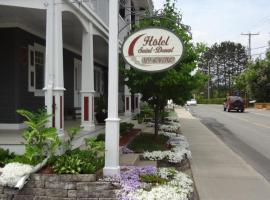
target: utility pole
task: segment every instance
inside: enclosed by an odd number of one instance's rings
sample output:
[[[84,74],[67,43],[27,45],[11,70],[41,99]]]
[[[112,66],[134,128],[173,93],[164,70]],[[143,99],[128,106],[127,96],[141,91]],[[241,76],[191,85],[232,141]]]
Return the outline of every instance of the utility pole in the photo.
[[[251,59],[251,37],[255,35],[259,35],[259,33],[241,33],[241,35],[245,35],[248,36],[248,55],[250,61]]]
[[[208,84],[207,88],[208,86],[207,91],[207,96],[209,101],[210,97],[210,67],[209,62],[207,62],[208,68]]]

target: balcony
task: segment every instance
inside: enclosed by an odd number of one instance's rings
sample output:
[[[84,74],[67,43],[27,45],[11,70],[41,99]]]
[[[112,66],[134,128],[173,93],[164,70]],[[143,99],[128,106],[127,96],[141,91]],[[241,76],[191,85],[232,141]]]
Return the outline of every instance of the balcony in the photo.
[[[90,0],[85,2],[98,16],[108,27],[109,24],[109,0]],[[122,43],[125,37],[128,33],[130,29],[130,26],[126,26],[126,22],[119,14],[119,30],[121,30],[121,32],[119,34],[119,38]]]

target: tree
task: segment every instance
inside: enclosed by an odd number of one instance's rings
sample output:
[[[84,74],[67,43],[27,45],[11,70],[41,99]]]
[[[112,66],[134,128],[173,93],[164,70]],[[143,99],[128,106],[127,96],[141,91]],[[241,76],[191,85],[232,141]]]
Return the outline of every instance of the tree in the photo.
[[[193,77],[191,73],[196,67],[196,60],[198,59],[201,48],[196,48],[191,42],[192,37],[189,33],[189,27],[180,23],[182,18],[181,13],[176,10],[175,3],[171,3],[170,0],[167,0],[161,13],[162,17],[156,18],[146,18],[140,21],[140,25],[134,29],[153,26],[158,26],[166,28],[172,31],[177,35],[181,37],[184,45],[185,52],[180,62],[175,67],[163,72],[155,73],[146,73],[133,69],[127,70],[122,67],[121,71],[126,78],[125,82],[131,90],[132,93],[142,93],[142,100],[147,102],[154,110],[155,126],[155,137],[158,133],[158,124],[160,112],[167,105],[167,100],[171,99],[178,104],[183,104],[187,99],[191,97],[191,90],[199,86],[204,79],[202,73],[196,73]]]
[[[231,92],[234,88],[234,77],[238,75],[245,70],[248,58],[244,47],[240,44],[231,42],[223,42],[219,44],[216,43],[206,50],[199,62],[199,69],[203,72],[209,76],[209,84],[212,89],[212,93],[216,93],[217,97],[224,96],[228,91]]]
[[[266,58],[262,60],[257,59],[256,61],[249,63],[248,67],[240,76],[235,79],[237,88],[248,92],[252,98],[256,99],[257,102],[270,102],[270,52],[266,52]]]

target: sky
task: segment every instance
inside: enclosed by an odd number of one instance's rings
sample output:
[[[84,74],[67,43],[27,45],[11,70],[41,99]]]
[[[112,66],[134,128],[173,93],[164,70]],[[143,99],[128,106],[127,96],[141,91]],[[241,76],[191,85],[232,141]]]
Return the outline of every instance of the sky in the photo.
[[[191,26],[191,30],[194,42],[203,42],[210,46],[215,43],[219,43],[223,41],[231,41],[240,43],[247,47],[248,44],[248,36],[241,35],[241,33],[259,33],[259,35],[252,36],[251,41],[251,45],[253,58],[260,56],[255,54],[265,53],[265,50],[269,40],[270,42],[270,0],[177,0],[176,6],[178,10],[180,10],[183,15],[183,23]],[[165,1],[166,0],[153,0],[155,9],[161,9]],[[264,55],[260,55],[264,57]]]

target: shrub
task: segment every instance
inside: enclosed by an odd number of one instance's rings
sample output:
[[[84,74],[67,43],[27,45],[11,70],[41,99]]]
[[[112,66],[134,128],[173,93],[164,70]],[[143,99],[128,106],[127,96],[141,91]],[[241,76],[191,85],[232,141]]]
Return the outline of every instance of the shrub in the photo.
[[[105,141],[105,133],[102,133],[97,136],[95,141]]]
[[[154,117],[154,113],[153,109],[148,105],[146,104],[142,106],[141,109],[140,113],[143,117],[144,115],[144,118],[153,118]]]
[[[8,149],[7,150],[0,148],[0,167],[2,167],[7,163],[8,163],[9,160],[14,158],[15,156],[15,154],[14,153],[10,153]]]
[[[125,122],[121,122],[123,123],[120,123],[120,135],[123,136],[124,135],[131,130],[134,126],[134,124]]]
[[[96,171],[104,166],[104,160],[105,162],[104,156],[105,148],[104,141],[99,140],[96,138],[93,137],[85,139],[86,149],[87,150],[82,150],[78,149],[72,150],[67,151],[66,154],[59,156],[54,156],[51,160],[50,158],[50,163],[55,173],[62,174],[91,174],[96,172]],[[104,135],[105,137],[104,133],[99,135]],[[100,138],[104,136],[99,136],[99,138]]]
[[[212,98],[210,99],[198,99],[198,104],[223,104],[224,103],[224,99],[226,98]]]
[[[145,151],[155,151],[162,150],[160,151],[167,150],[166,145],[167,142],[169,138],[168,137],[163,135],[158,135],[155,139],[153,134],[143,133],[141,133],[141,134],[137,136],[132,140],[128,146],[128,148],[134,151],[135,152],[141,153]]]
[[[67,130],[67,134],[68,138],[63,144],[62,142],[64,152],[67,152],[72,150],[73,144],[72,146],[72,141],[73,141],[75,137],[81,129],[82,128],[70,128]]]
[[[21,115],[27,119],[24,123],[29,127],[23,132],[23,136],[26,142],[25,147],[25,151],[24,155],[28,163],[35,165],[35,164],[39,163],[47,156],[53,155],[55,151],[60,144],[60,141],[57,134],[57,130],[54,128],[48,128],[45,126],[49,119],[50,115],[47,115],[46,110],[42,109],[37,112],[33,112],[25,110],[17,110],[17,112]]]
[[[53,161],[52,162],[52,167],[55,173],[62,174],[91,174],[96,172],[96,171],[104,166],[104,158],[94,156],[92,152],[88,150],[74,150],[70,152],[70,153],[55,157]]]
[[[170,180],[164,179],[166,178],[162,178],[157,174],[148,174],[146,175],[141,175],[140,178],[141,181],[146,183],[157,184],[164,184],[168,182]]]

